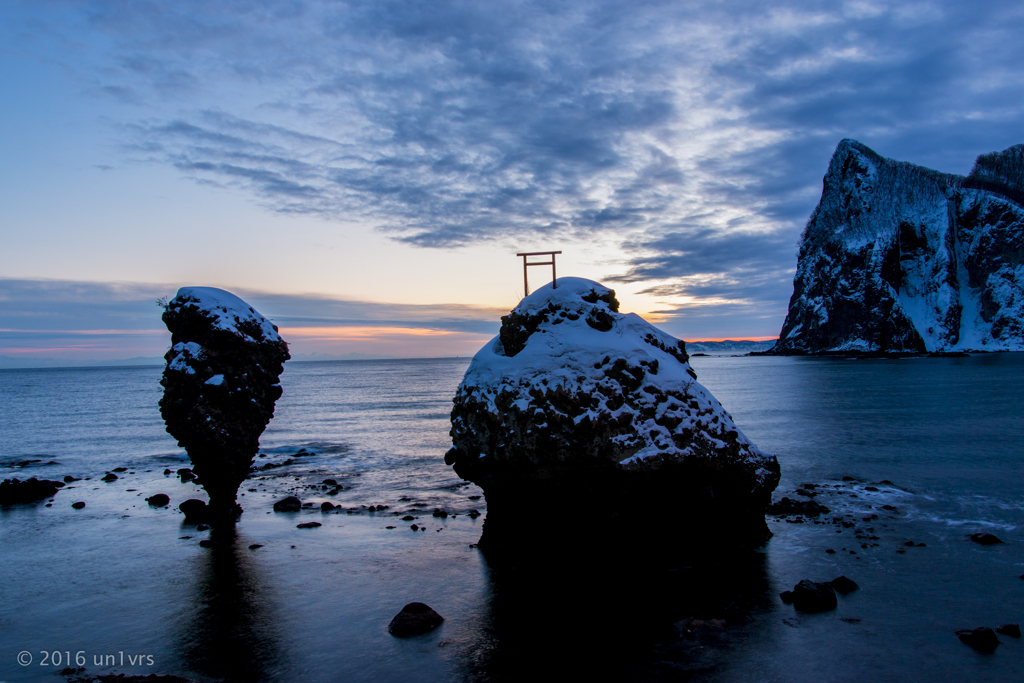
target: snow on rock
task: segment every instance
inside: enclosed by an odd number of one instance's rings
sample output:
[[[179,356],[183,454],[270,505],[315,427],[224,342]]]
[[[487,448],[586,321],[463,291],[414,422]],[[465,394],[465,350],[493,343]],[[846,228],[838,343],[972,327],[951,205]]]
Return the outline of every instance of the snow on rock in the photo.
[[[185,287],[166,305],[163,320],[172,334],[172,346],[165,356],[167,363],[161,382],[165,392],[159,404],[168,431],[189,454],[196,477],[209,494],[213,521],[234,520],[241,511],[236,501],[237,489],[249,472],[258,448],[259,438],[274,413],[274,405],[282,392],[278,379],[289,356],[287,346],[272,323],[235,295],[220,289],[201,287]]]
[[[494,529],[502,526],[502,508],[535,498],[543,505],[552,491],[557,499],[582,491],[657,506],[714,509],[717,515],[745,517],[754,537],[765,539],[764,510],[780,477],[777,458],[754,447],[711,393],[696,380],[683,343],[634,314],[620,314],[614,291],[586,279],[561,278],[556,289],[549,284],[524,299],[509,315],[503,317],[500,334],[476,354],[454,398],[451,434],[454,447],[445,455],[460,476],[481,485],[488,499],[488,518],[481,547],[494,544]]]
[[[801,242],[793,295],[775,352],[893,351],[1024,350],[1024,145],[980,157],[969,177],[941,173],[903,162],[885,159],[857,141],[843,140],[837,148],[824,179],[822,198],[809,220]]]

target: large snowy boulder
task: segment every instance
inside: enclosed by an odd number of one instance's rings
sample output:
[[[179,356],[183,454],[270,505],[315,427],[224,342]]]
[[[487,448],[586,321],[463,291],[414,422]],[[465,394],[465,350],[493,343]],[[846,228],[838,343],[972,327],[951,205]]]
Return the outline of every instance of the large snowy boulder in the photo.
[[[278,379],[289,356],[288,348],[274,325],[237,296],[223,290],[204,287],[180,288],[175,298],[166,305],[162,318],[172,335],[172,346],[165,356],[167,363],[161,382],[165,390],[159,406],[168,431],[188,453],[193,465],[193,472],[210,497],[210,516],[213,521],[235,520],[241,510],[236,501],[237,489],[249,472],[258,448],[260,436],[273,415],[275,402],[283,394]]]
[[[884,158],[855,140],[843,140],[837,148],[824,178],[822,199],[810,218],[802,238],[790,307],[775,350],[784,353],[851,351],[913,352],[971,350],[1024,350],[1024,144],[979,157],[969,177],[962,177]]]
[[[453,448],[444,457],[460,476],[483,487],[489,508],[481,548],[535,543],[535,529],[520,538],[516,513],[524,509],[608,506],[598,519],[602,525],[623,523],[637,539],[669,522],[676,531],[658,542],[728,537],[728,544],[760,544],[768,535],[763,515],[780,475],[776,458],[757,449],[743,434],[717,400],[696,380],[683,343],[633,314],[621,314],[613,291],[583,278],[561,278],[556,289],[549,284],[527,297],[503,319],[500,334],[476,354],[457,392],[451,416]]]

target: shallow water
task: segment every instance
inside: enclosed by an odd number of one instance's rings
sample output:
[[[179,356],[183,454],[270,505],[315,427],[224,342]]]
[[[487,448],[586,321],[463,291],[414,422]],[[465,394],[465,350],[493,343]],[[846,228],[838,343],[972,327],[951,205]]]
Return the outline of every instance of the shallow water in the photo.
[[[460,481],[444,464],[450,401],[468,361],[455,359],[287,364],[282,380],[285,393],[264,438],[258,465],[293,463],[260,472],[246,487],[237,537],[214,536],[182,525],[176,504],[203,491],[162,472],[189,463],[164,430],[157,408],[160,367],[0,371],[0,476],[93,477],[57,494],[52,507],[22,506],[0,510],[0,681],[52,680],[57,666],[38,666],[44,652],[83,653],[89,672],[176,673],[201,680],[354,681],[518,680],[540,672],[540,657],[554,658],[567,674],[613,672],[624,680],[1019,680],[1024,672],[1023,644],[1008,637],[993,655],[980,655],[956,640],[955,629],[1024,621],[1024,561],[1023,354],[994,354],[963,358],[884,360],[697,357],[691,363],[757,446],[778,454],[784,475],[776,499],[806,481],[831,487],[815,499],[858,527],[770,520],[775,537],[754,558],[655,576],[639,559],[633,576],[607,576],[600,566],[555,566],[542,578],[494,573],[473,547],[482,522],[463,513],[486,509],[478,488]],[[801,579],[830,580],[842,573],[862,585],[831,613],[801,616],[776,596]],[[386,625],[403,604],[426,601],[447,619],[438,630],[419,638],[398,641],[387,634]],[[585,511],[524,511],[523,525],[601,524],[600,505]],[[331,500],[353,512],[270,514],[271,503],[291,490],[307,501]],[[725,631],[679,637],[672,624],[688,616],[726,619]],[[986,548],[966,540],[966,534],[984,529],[1008,542]],[[308,486],[329,477],[348,487],[332,498]],[[152,509],[141,499],[159,491],[171,495],[171,509]],[[117,482],[102,484],[97,477],[119,465],[130,468]],[[418,509],[420,532],[396,518]],[[129,665],[129,655],[152,655],[154,664]],[[436,506],[458,514],[443,521],[429,514]],[[14,659],[24,649],[34,662],[23,668]],[[324,523],[317,529],[294,528],[308,519]],[[111,667],[95,665],[107,654],[118,658]],[[369,513],[362,506],[380,504],[388,511]],[[215,547],[198,547],[209,536]]]

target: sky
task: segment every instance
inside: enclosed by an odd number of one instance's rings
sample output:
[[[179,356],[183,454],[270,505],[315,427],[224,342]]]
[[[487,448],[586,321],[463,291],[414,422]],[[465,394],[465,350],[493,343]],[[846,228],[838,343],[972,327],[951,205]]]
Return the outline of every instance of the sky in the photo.
[[[489,339],[523,294],[521,251],[560,250],[558,273],[597,280],[616,289],[623,306],[685,340],[776,337],[785,317],[802,229],[818,200],[829,159],[840,139],[855,138],[887,157],[966,175],[977,155],[1024,143],[1024,6],[1017,2],[689,2],[285,1],[7,0],[0,4],[0,366],[63,359],[79,362],[162,356],[170,342],[155,301],[189,285],[222,287],[238,294],[278,324],[296,357],[355,353],[403,356],[470,355]],[[550,280],[549,271],[531,268],[532,289]]]

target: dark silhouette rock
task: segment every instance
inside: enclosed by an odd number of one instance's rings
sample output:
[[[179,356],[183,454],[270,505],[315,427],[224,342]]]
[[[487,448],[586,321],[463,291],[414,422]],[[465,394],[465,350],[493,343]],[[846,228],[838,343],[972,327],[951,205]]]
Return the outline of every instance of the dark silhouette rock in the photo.
[[[112,482],[118,480],[119,478],[117,475],[111,472],[107,472],[101,479],[102,481],[107,482]]]
[[[956,631],[956,634],[962,642],[979,651],[989,653],[993,652],[1001,643],[992,629],[987,627],[980,627],[972,630],[968,629],[960,630]]]
[[[170,499],[166,494],[159,493],[145,499],[150,506],[159,507],[163,507],[169,505]]]
[[[792,591],[784,591],[779,594],[781,600],[784,604],[789,605],[793,603],[793,595],[794,595]]]
[[[1021,631],[1019,625],[1014,623],[1006,624],[1000,626],[995,629],[998,634],[1004,635],[1016,638],[1021,638]]]
[[[161,382],[165,392],[159,404],[168,431],[188,453],[193,465],[192,471],[209,495],[210,519],[214,523],[233,522],[242,511],[236,500],[238,488],[250,472],[259,444],[259,438],[273,414],[275,402],[282,394],[279,377],[289,354],[287,344],[280,338],[276,327],[242,300],[225,291],[211,288],[182,288],[166,306],[162,319],[172,334],[172,346],[165,357],[167,363]]]
[[[1005,542],[994,535],[989,533],[974,533],[969,536],[970,540],[981,545],[987,546],[1004,543]]]
[[[82,509],[86,507],[86,503],[82,501],[79,501],[72,504],[72,508],[77,509]]]
[[[52,497],[61,488],[65,486],[63,482],[48,480],[40,480],[34,477],[23,481],[16,478],[0,481],[0,505],[31,503]]]
[[[780,477],[777,458],[758,449],[742,433],[722,406],[696,379],[683,343],[636,316],[621,314],[613,291],[595,282],[578,278],[559,278],[557,289],[548,284],[521,301],[503,320],[499,335],[477,352],[455,396],[451,419],[452,447],[444,457],[459,476],[481,486],[487,499],[487,518],[478,547],[496,561],[502,556],[518,561],[550,551],[565,552],[607,550],[609,537],[619,539],[619,556],[629,555],[626,545],[649,552],[701,554],[708,550],[739,550],[759,546],[771,536],[763,515]],[[597,498],[617,501],[599,525],[574,524],[573,533],[522,524],[521,511],[539,509],[589,510]],[[635,510],[644,510],[644,524],[637,523]]]
[[[829,582],[829,585],[838,593],[842,595],[846,595],[859,589],[859,585],[852,580],[844,576],[841,576]]]
[[[336,507],[333,503],[325,501],[326,502],[321,503],[320,509],[324,512],[328,512],[332,510]]]
[[[303,529],[320,527],[322,524],[318,522],[307,522],[303,523],[297,524],[297,528]]]
[[[793,588],[793,605],[796,610],[807,613],[818,613],[835,609],[838,605],[835,591],[830,584],[814,582],[807,580],[802,580]]]
[[[388,626],[388,632],[397,637],[407,637],[422,634],[434,629],[444,621],[443,617],[427,605],[419,602],[414,602],[406,605],[392,620]]]
[[[290,496],[274,503],[273,508],[274,512],[297,512],[301,510],[302,504],[298,497]]]
[[[204,501],[196,499],[189,499],[179,504],[179,509],[185,516],[184,524],[201,524],[207,521],[209,513],[208,506]]]

